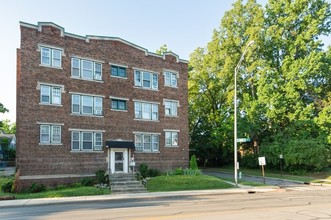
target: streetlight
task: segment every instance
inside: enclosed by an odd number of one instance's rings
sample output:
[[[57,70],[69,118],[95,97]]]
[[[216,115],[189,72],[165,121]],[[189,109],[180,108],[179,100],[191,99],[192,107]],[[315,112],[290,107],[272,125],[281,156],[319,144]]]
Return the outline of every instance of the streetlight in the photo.
[[[252,41],[249,41],[245,48],[244,52],[242,54],[238,63],[235,68],[234,85],[234,172],[235,184],[238,185],[238,171],[237,152],[237,72],[240,67],[242,61],[243,61],[245,53],[247,52],[248,47],[254,43],[253,39]]]

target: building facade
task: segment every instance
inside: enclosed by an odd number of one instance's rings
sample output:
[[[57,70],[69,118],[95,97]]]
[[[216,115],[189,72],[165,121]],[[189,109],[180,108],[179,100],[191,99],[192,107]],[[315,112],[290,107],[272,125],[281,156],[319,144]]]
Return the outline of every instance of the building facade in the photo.
[[[130,173],[130,165],[145,163],[151,167],[165,171],[178,167],[187,167],[189,158],[188,115],[188,62],[180,59],[177,55],[171,52],[160,55],[152,53],[141,47],[120,38],[95,36],[79,36],[65,32],[63,28],[53,23],[40,22],[36,25],[20,22],[21,42],[17,54],[17,167],[22,188],[34,182],[39,182],[49,186],[77,181],[79,178],[94,176],[97,170],[103,169],[110,173]]]

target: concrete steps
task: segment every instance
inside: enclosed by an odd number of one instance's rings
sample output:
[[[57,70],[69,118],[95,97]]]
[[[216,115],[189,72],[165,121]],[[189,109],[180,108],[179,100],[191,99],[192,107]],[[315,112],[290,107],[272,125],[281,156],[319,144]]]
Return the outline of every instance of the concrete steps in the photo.
[[[112,193],[118,194],[121,193],[146,193],[147,191],[143,184],[140,181],[136,180],[135,176],[132,174],[113,174],[111,177],[111,187]]]

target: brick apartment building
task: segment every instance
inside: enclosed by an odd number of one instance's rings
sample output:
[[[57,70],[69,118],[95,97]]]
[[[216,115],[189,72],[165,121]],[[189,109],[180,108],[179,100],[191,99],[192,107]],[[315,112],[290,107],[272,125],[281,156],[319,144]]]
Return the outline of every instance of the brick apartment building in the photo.
[[[21,186],[25,187],[36,181],[49,186],[78,181],[80,178],[94,176],[97,170],[104,169],[111,173],[129,173],[133,160],[137,166],[142,163],[161,170],[168,170],[178,167],[187,167],[189,158],[188,115],[188,62],[171,52],[158,55],[123,39],[114,37],[88,36],[84,37],[65,32],[63,28],[54,23],[40,22],[36,25],[20,22],[21,43],[17,53],[17,165]]]

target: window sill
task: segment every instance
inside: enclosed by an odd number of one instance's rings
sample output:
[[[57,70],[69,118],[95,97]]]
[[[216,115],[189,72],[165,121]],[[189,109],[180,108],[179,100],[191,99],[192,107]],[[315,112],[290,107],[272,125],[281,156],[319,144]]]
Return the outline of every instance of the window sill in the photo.
[[[64,68],[55,66],[43,64],[39,64],[40,67],[45,67],[57,69],[61,70]]]
[[[86,150],[71,150],[70,153],[98,153],[99,154],[104,153],[104,151],[100,151]]]
[[[177,145],[165,145],[166,148],[179,148],[179,146]]]
[[[80,114],[72,113],[69,115],[76,116],[91,117],[99,118],[103,118],[105,116],[101,115],[96,115],[84,114]]]
[[[124,112],[128,112],[128,110],[124,110],[116,109],[110,109],[111,111]]]
[[[69,78],[73,79],[86,81],[91,82],[104,83],[104,81],[100,80],[91,79],[87,79],[78,77],[74,77],[72,76]]]
[[[62,104],[58,104],[44,103],[39,103],[39,105],[50,106],[64,107],[63,106]]]
[[[155,89],[142,87],[134,86],[134,88],[145,90],[153,91],[158,92],[159,92],[159,89]]]
[[[61,146],[64,144],[60,143],[39,143],[39,146]]]
[[[141,121],[150,122],[159,122],[159,120],[155,120],[143,119],[136,119],[136,118],[133,120],[137,121]]]
[[[172,88],[177,89],[178,89],[178,86],[175,87],[175,86],[164,85],[164,87]]]
[[[180,116],[176,115],[165,115],[165,117],[174,118],[178,118]]]
[[[126,81],[127,77],[123,77],[119,76],[110,75],[110,77],[115,78],[121,79],[125,79]]]
[[[141,154],[157,154],[161,152],[159,151],[134,151],[134,153]]]

